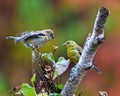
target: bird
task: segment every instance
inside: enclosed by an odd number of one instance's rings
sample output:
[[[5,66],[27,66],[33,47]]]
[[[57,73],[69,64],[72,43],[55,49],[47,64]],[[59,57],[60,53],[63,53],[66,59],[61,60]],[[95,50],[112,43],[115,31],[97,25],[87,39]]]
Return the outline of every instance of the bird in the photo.
[[[13,36],[7,36],[6,39],[13,39],[15,42],[16,43],[22,42],[25,46],[33,49],[36,47],[38,48],[46,44],[48,40],[54,39],[54,32],[50,29],[46,29],[44,30],[37,31],[33,31],[25,33],[24,33],[20,36],[17,37]]]
[[[83,51],[82,47],[78,45],[75,41],[69,40],[67,41],[62,45],[66,47],[67,51],[67,55],[71,62],[74,62],[72,63],[77,64],[79,60],[81,55],[82,55],[82,51]],[[92,65],[93,66],[91,66],[88,68],[86,69],[93,69],[99,73],[100,75],[101,73],[101,72],[94,64],[94,60]]]

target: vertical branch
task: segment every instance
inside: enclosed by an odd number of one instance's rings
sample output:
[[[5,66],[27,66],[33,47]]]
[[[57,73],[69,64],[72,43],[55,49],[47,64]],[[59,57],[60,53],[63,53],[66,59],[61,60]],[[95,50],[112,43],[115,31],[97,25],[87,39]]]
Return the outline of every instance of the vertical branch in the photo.
[[[36,69],[39,69],[40,58],[39,48],[38,50],[38,48],[34,48],[33,50],[32,48],[32,73],[33,75],[36,71]],[[39,70],[39,71],[40,71],[41,70]]]
[[[32,73],[33,75],[36,71],[35,70],[36,59],[35,61],[36,56],[35,58],[35,53],[33,49],[32,52]]]
[[[87,69],[91,66],[92,66],[93,63],[92,62],[98,47],[103,41],[104,39],[104,29],[106,21],[109,15],[109,10],[103,7],[99,9],[98,12],[95,22],[93,32],[91,36],[90,35],[88,40],[87,38],[85,45],[83,49],[82,55],[77,65],[74,66],[71,70],[69,78],[64,87],[64,88],[61,93],[62,96],[73,96],[73,95],[81,81],[82,81],[88,70],[85,69]]]

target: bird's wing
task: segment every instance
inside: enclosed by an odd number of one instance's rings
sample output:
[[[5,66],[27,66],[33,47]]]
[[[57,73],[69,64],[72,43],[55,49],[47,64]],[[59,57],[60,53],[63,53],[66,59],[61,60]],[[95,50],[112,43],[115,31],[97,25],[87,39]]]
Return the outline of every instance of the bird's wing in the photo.
[[[69,50],[68,55],[69,59],[74,63],[76,64],[78,61],[80,57],[79,52],[78,54],[78,50],[74,49],[76,50]]]
[[[45,36],[45,34],[43,33],[38,32],[40,33],[31,32],[33,33],[28,33],[24,35],[21,36],[19,40],[19,41],[31,39],[38,38],[40,38],[40,36]]]
[[[82,48],[78,47],[76,49],[81,56],[82,54]]]
[[[28,31],[23,32],[21,34],[21,32],[17,34],[17,37],[20,37],[26,34],[27,34],[31,33]]]
[[[45,36],[45,34],[41,33],[37,34],[35,34],[31,35],[24,39],[29,39],[40,38],[41,36]]]

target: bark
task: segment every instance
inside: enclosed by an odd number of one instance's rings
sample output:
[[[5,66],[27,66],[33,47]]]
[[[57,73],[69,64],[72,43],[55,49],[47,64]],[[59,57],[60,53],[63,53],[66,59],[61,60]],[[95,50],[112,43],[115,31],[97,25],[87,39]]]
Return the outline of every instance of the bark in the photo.
[[[62,96],[73,96],[74,93],[81,82],[88,71],[89,70],[85,70],[92,66],[93,63],[92,62],[97,50],[99,46],[104,40],[104,30],[106,21],[110,13],[108,9],[104,7],[101,7],[98,11],[98,13],[95,21],[93,30],[92,34],[93,35],[89,34],[87,39],[86,40],[85,46],[84,46],[81,58],[79,60],[78,64],[75,65],[71,70],[69,78],[64,87],[64,88],[61,93]]]

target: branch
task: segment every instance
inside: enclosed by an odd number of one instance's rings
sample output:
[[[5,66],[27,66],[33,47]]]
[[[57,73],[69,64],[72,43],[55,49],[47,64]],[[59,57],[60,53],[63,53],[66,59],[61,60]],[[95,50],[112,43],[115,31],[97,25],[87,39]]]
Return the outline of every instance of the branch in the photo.
[[[70,76],[64,87],[64,88],[61,93],[62,96],[73,96],[73,95],[81,81],[82,81],[84,77],[88,71],[89,70],[85,70],[89,68],[94,64],[92,62],[94,57],[99,45],[104,41],[104,29],[107,18],[108,17],[110,13],[109,10],[104,7],[103,7],[99,9],[95,22],[93,32],[91,36],[90,34],[86,40],[85,46],[84,46],[81,58],[79,60],[78,64],[77,64],[71,69]]]
[[[39,67],[40,63],[40,58],[41,60],[40,55],[41,55],[39,51],[39,48],[36,48],[32,49],[32,74],[36,73],[37,70],[39,73],[40,69]]]

